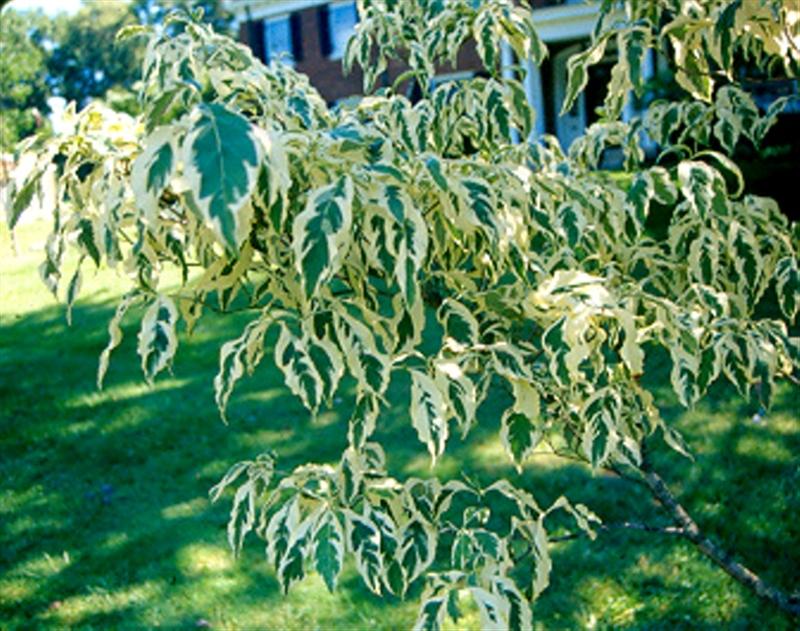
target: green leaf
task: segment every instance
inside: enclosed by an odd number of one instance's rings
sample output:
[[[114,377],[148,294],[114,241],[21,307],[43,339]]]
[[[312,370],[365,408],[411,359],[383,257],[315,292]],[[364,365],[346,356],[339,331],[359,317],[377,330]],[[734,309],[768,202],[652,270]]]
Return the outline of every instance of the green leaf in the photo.
[[[489,10],[483,10],[479,14],[473,25],[473,35],[477,46],[477,50],[485,69],[491,74],[495,74],[499,58],[499,51],[498,42],[495,37],[495,24],[494,17]]]
[[[418,275],[426,256],[428,248],[428,236],[427,227],[422,216],[406,194],[396,185],[383,186],[381,204],[388,209],[394,221],[386,225],[386,247],[394,259],[394,275],[407,305],[413,306],[419,296]]]
[[[424,599],[421,603],[417,619],[412,631],[440,631],[442,627],[447,607],[447,595],[432,597]]]
[[[101,256],[99,246],[98,248],[99,232],[96,224],[91,219],[81,219],[79,223],[79,231],[77,241],[84,253],[90,257],[97,267],[100,265]]]
[[[292,247],[295,254],[295,266],[301,277],[306,296],[312,296],[317,293],[321,284],[330,280],[338,270],[344,258],[350,238],[351,210],[353,191],[352,183],[349,177],[343,176],[334,183],[314,191],[309,197],[304,210],[294,220],[292,231]]]
[[[728,238],[734,258],[734,264],[738,277],[737,287],[740,293],[747,296],[758,296],[764,266],[763,257],[756,237],[750,229],[734,220],[730,226]]]
[[[299,397],[308,410],[315,414],[323,399],[325,391],[325,385],[318,371],[316,364],[309,351],[308,339],[297,336],[290,331],[289,327],[281,322],[279,338],[275,346],[275,362],[284,374],[285,383],[295,395]]]
[[[525,414],[517,412],[510,408],[502,415],[500,437],[502,443],[518,471],[522,470],[521,465],[524,459],[534,450],[541,436],[535,423]]]
[[[367,587],[380,596],[382,583],[383,569],[380,551],[381,541],[381,533],[377,526],[366,516],[359,515],[347,509],[344,513],[347,519],[350,548],[355,553],[357,570]]]
[[[776,291],[781,309],[786,318],[791,321],[795,319],[800,308],[800,271],[798,268],[797,258],[792,256],[786,256],[778,261],[775,268],[776,287]]]
[[[309,537],[313,517],[308,517],[301,524],[290,531],[290,536],[286,550],[277,569],[277,578],[284,594],[288,593],[290,586],[303,578],[305,574],[304,563],[309,543]]]
[[[66,295],[66,316],[68,325],[71,325],[72,321],[72,308],[79,294],[82,285],[81,262],[79,262],[78,266],[68,284]]]
[[[606,33],[592,43],[591,47],[587,50],[572,56],[567,63],[567,69],[568,73],[566,94],[560,110],[562,116],[571,109],[579,93],[586,87],[589,78],[588,67],[601,61],[604,55],[610,33]]]
[[[576,203],[572,202],[565,202],[558,207],[558,217],[561,231],[564,235],[570,248],[575,248],[579,243],[586,228],[587,222],[583,214]]]
[[[699,217],[704,219],[712,215],[729,215],[726,186],[724,181],[719,172],[703,162],[693,161],[684,161],[678,165],[678,174],[681,191]]]
[[[375,395],[368,392],[363,392],[358,397],[348,425],[348,441],[350,445],[361,449],[374,431],[376,427],[376,422],[380,409],[380,405],[378,399]]]
[[[474,217],[473,221],[478,223],[490,231],[490,233],[496,236],[498,232],[495,215],[495,202],[489,184],[484,181],[474,178],[463,178],[460,183],[465,190],[467,206],[472,212]]]
[[[493,580],[497,593],[503,597],[507,604],[508,611],[507,615],[509,631],[532,631],[532,613],[530,604],[511,579],[498,576]]]
[[[297,530],[300,520],[300,515],[297,495],[286,501],[269,519],[264,535],[267,545],[267,558],[277,571],[288,548],[292,533]]]
[[[714,83],[712,79],[707,56],[704,52],[704,47],[699,20],[683,15],[674,20],[661,32],[668,34],[669,40],[672,45],[677,69],[675,76],[677,83],[696,99],[707,102],[711,102]]]
[[[688,256],[689,268],[692,274],[697,281],[706,285],[711,286],[715,285],[719,268],[720,249],[717,235],[709,230],[705,230],[691,243]]]
[[[503,600],[498,595],[480,587],[468,587],[478,610],[481,629],[504,629],[508,627],[507,622],[504,618],[505,609]]]
[[[344,551],[346,543],[343,529],[335,513],[327,509],[318,519],[313,537],[313,545],[312,554],[317,572],[322,576],[330,592],[334,592],[337,579],[343,567]]]
[[[246,118],[220,104],[200,105],[193,111],[191,126],[183,143],[183,162],[184,176],[189,185],[192,203],[199,211],[202,217],[213,229],[220,240],[231,250],[235,251],[249,233],[252,210],[248,202],[251,194],[255,188],[262,150],[254,128]],[[152,183],[160,182],[162,177],[152,177]],[[158,164],[167,163],[162,157]]]
[[[7,211],[7,224],[10,230],[13,230],[23,212],[31,205],[34,195],[38,193],[40,189],[40,184],[43,172],[37,170],[26,179],[21,188],[12,195],[11,202],[8,206]]]
[[[449,410],[455,418],[462,431],[462,437],[466,435],[475,422],[478,403],[478,391],[473,381],[469,378],[460,364],[453,361],[439,361],[435,363],[436,371],[436,384],[445,397]]]
[[[478,343],[480,335],[478,322],[473,313],[465,305],[453,298],[447,298],[443,302],[437,313],[437,317],[442,324],[448,336],[462,344],[469,345],[474,345]]]
[[[585,422],[582,443],[583,452],[594,468],[598,468],[607,462],[616,450],[620,440],[615,424],[621,413],[621,402],[618,395],[609,389],[604,389],[597,392],[587,399],[581,410],[581,416]]]
[[[521,472],[521,465],[525,458],[532,453],[542,438],[542,431],[539,423],[540,405],[540,396],[538,391],[531,383],[515,378],[512,382],[515,400],[513,407],[506,410],[501,420],[501,428],[500,435],[501,441],[516,467]]]
[[[689,407],[693,405],[699,395],[697,381],[698,363],[696,358],[680,347],[676,346],[671,349],[673,365],[671,373],[671,381],[673,389],[682,405]]]
[[[142,319],[138,340],[138,353],[141,358],[142,369],[147,382],[152,384],[154,377],[161,371],[170,365],[177,349],[176,325],[178,317],[178,313],[173,301],[169,297],[159,296],[151,304]]]
[[[372,331],[359,320],[343,310],[334,319],[337,340],[341,348],[350,373],[356,378],[362,391],[369,392],[379,397],[383,394],[388,386],[390,378],[390,362],[388,356],[379,349]]]
[[[718,41],[723,68],[728,71],[731,69],[735,44],[734,41],[736,14],[742,4],[742,0],[733,0],[719,13],[717,20],[714,26],[714,36]]]
[[[155,227],[160,198],[176,170],[177,160],[175,145],[175,140],[179,133],[179,128],[175,126],[162,126],[157,128],[143,140],[144,149],[134,161],[131,173],[131,186],[137,206],[151,225]]]
[[[448,193],[450,189],[448,182],[443,173],[441,161],[436,157],[431,155],[425,158],[424,163],[433,181],[443,193]]]
[[[401,564],[408,578],[409,583],[413,581],[423,573],[433,562],[435,558],[437,539],[437,531],[435,527],[419,518],[414,518],[406,523],[402,528],[400,534],[401,545],[398,550],[401,554]]]
[[[262,358],[264,353],[264,337],[273,319],[269,317],[261,316],[247,325],[239,337],[224,344],[220,350],[219,370],[214,380],[215,400],[219,410],[224,420],[226,406],[236,383],[244,374],[246,369],[250,374]]]
[[[108,324],[109,342],[102,352],[99,359],[97,375],[97,385],[98,389],[102,389],[104,380],[109,364],[110,356],[114,349],[121,343],[123,335],[121,328],[121,322],[130,307],[141,300],[141,296],[136,290],[125,295],[122,301],[118,304],[115,312]]]
[[[412,381],[410,410],[412,423],[417,432],[419,438],[427,447],[432,459],[432,464],[435,464],[436,459],[444,452],[445,444],[448,437],[448,426],[445,412],[446,408],[444,398],[434,382],[428,375],[415,370],[411,370]]]

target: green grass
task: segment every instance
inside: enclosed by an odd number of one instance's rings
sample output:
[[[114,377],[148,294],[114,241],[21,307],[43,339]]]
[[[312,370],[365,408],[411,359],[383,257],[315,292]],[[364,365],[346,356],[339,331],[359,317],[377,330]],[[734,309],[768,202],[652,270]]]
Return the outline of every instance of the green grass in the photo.
[[[103,392],[94,385],[97,358],[106,341],[106,323],[125,284],[114,272],[89,273],[71,327],[36,275],[45,228],[35,223],[21,228],[13,255],[7,232],[0,232],[0,607],[0,628],[191,628],[208,624],[215,628],[318,629],[402,629],[413,625],[416,603],[377,599],[364,588],[350,566],[336,594],[330,596],[318,576],[309,577],[283,598],[258,542],[252,539],[241,558],[234,561],[225,543],[226,504],[210,506],[206,492],[232,463],[273,447],[285,469],[303,461],[333,461],[345,445],[346,394],[335,408],[310,421],[269,361],[236,391],[230,409],[230,425],[223,425],[214,409],[212,387],[220,342],[235,335],[247,317],[205,318],[191,338],[184,338],[172,373],[150,390],[142,381],[135,351],[135,317],[125,326],[126,340],[114,356]],[[687,505],[710,535],[740,551],[742,560],[784,589],[800,588],[800,459],[800,428],[795,391],[784,386],[764,426],[751,423],[752,410],[727,387],[720,387],[703,406],[684,414],[669,401],[664,413],[684,432],[697,456],[694,464],[667,452],[657,461]],[[653,534],[619,533],[554,545],[554,580],[535,607],[536,626],[543,629],[584,628],[791,628],[791,622],[761,603],[683,542]],[[522,480],[546,504],[562,494],[588,504],[609,522],[633,518],[656,523],[660,515],[647,496],[627,482],[544,456],[534,457]],[[453,476],[463,469],[487,479],[501,474],[518,480],[499,447],[497,412],[505,402],[495,399],[482,409],[483,421],[466,443],[454,437],[437,473]],[[390,469],[399,475],[427,475],[429,465],[401,406],[405,384],[400,380],[393,395],[399,403],[382,417],[379,439],[387,446]],[[478,628],[474,617],[468,616],[458,628]],[[663,377],[663,366],[655,366],[656,379]]]

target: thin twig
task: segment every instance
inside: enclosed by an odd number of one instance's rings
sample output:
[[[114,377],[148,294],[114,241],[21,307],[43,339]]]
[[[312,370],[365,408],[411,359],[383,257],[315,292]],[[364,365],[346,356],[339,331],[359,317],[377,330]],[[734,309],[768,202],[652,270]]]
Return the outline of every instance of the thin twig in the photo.
[[[599,531],[608,532],[616,530],[634,530],[659,534],[676,535],[680,536],[685,535],[683,528],[672,526],[659,526],[637,522],[626,521],[599,525],[594,528]],[[578,531],[548,538],[549,543],[555,543],[573,540],[588,536],[588,533],[584,531]]]
[[[645,481],[653,496],[681,530],[683,536],[695,545],[695,547],[738,582],[747,587],[759,596],[789,615],[800,617],[800,597],[791,596],[769,584],[753,571],[733,559],[732,555],[712,541],[701,531],[698,525],[669,489],[663,479],[652,468],[646,459],[642,466]]]

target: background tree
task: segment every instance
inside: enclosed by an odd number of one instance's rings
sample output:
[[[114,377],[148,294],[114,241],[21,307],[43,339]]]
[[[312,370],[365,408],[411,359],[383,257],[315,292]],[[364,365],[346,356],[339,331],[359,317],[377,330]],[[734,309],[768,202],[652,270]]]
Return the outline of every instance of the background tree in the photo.
[[[42,12],[18,12],[5,9],[0,16],[0,113],[0,151],[9,151],[21,139],[46,124],[48,88],[46,80],[46,66],[47,52],[42,42],[49,36],[50,23]]]
[[[47,69],[53,93],[82,107],[94,98],[102,98],[111,89],[131,90],[134,83],[139,79],[143,50],[136,42],[116,42],[116,33],[122,28],[136,23],[136,17],[126,2],[90,2],[72,15],[60,14],[54,18],[53,48],[47,60]]]
[[[22,138],[47,125],[48,97],[59,96],[82,107],[95,99],[105,100],[112,108],[132,114],[139,112],[134,85],[140,79],[144,48],[141,40],[116,41],[116,35],[122,27],[137,24],[155,26],[163,23],[165,16],[175,9],[203,10],[203,21],[219,32],[225,32],[229,27],[231,16],[224,11],[219,0],[170,0],[166,2],[151,0],[88,2],[74,14],[61,13],[52,18],[40,11],[16,11],[13,7],[3,8],[0,20],[0,52],[2,120],[2,150],[10,150]]]
[[[132,9],[141,24],[149,25],[162,24],[168,14],[176,10],[183,10],[189,12],[202,11],[202,21],[210,25],[216,32],[229,34],[232,15],[224,9],[221,0],[132,0]]]
[[[179,322],[190,331],[205,311],[251,311],[253,319],[221,349],[215,400],[224,415],[237,380],[256,369],[271,344],[287,385],[313,415],[342,395],[352,407],[342,458],[336,463],[307,463],[285,472],[272,452],[233,466],[211,495],[236,485],[228,535],[235,550],[253,530],[263,539],[284,591],[313,568],[334,589],[348,553],[371,591],[402,596],[424,579],[418,628],[439,628],[465,595],[475,600],[484,628],[531,628],[531,603],[549,585],[552,525],[571,530],[560,538],[594,537],[616,526],[684,538],[737,580],[789,615],[800,614],[798,599],[770,585],[703,533],[655,468],[652,453],[666,447],[688,454],[680,436],[662,416],[647,374],[652,362],[670,362],[673,396],[688,408],[724,378],[754,405],[768,409],[777,379],[798,379],[800,344],[789,332],[800,305],[797,233],[772,200],[744,193],[741,171],[731,159],[738,142],[761,143],[787,100],[760,111],[736,82],[737,52],[796,77],[800,60],[798,13],[782,2],[624,3],[605,2],[591,46],[570,60],[566,108],[587,83],[588,69],[613,45],[618,52],[601,118],[565,152],[554,138],[526,143],[534,119],[519,77],[506,77],[499,64],[502,44],[539,64],[546,54],[527,7],[505,0],[451,2],[363,0],[360,27],[348,46],[345,63],[362,65],[369,91],[391,57],[403,56],[424,97],[415,104],[389,88],[349,108],[329,109],[304,76],[280,65],[265,68],[246,49],[185,16],[166,19],[182,28],[153,31],[144,65],[142,126],[97,105],[75,117],[73,131],[51,143],[29,143],[39,161],[14,198],[9,217],[11,227],[48,178],[54,177],[59,204],[40,273],[51,291],[64,284],[68,310],[79,293],[84,263],[119,265],[135,282],[109,324],[110,340],[99,361],[99,385],[122,336],[120,322],[133,307],[142,306],[138,350],[147,382],[169,367],[177,350]],[[456,430],[467,441],[476,423],[495,423],[509,460],[521,471],[537,448],[641,484],[662,508],[666,524],[603,523],[589,508],[561,497],[546,506],[516,479],[404,479],[403,470],[389,471],[377,436],[391,381],[405,390],[409,420],[434,466]],[[644,55],[653,47],[666,56],[687,99],[652,103],[641,120],[619,121],[627,97],[643,90]],[[473,40],[489,76],[429,88],[435,67]],[[620,147],[626,172],[612,177],[599,166],[605,150]],[[505,402],[501,419],[484,419],[479,406],[489,397]],[[660,146],[655,163],[648,161],[640,144],[643,130]],[[77,267],[64,267],[67,246],[81,254]],[[764,303],[769,294],[779,303],[771,312]]]

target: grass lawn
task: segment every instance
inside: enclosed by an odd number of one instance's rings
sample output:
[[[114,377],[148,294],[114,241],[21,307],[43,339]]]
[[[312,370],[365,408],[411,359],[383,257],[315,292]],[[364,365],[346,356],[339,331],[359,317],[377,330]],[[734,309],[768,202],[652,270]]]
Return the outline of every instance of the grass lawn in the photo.
[[[202,320],[191,339],[184,337],[172,372],[150,389],[143,383],[135,350],[135,317],[124,327],[126,339],[114,355],[103,392],[95,388],[96,359],[107,341],[106,324],[124,284],[114,272],[87,273],[71,325],[37,277],[45,226],[33,223],[18,230],[15,255],[5,228],[0,234],[0,629],[85,628],[125,628],[404,629],[414,624],[416,603],[372,597],[350,567],[333,596],[316,575],[306,579],[283,598],[258,541],[252,539],[240,559],[234,560],[224,540],[228,503],[210,506],[206,493],[232,463],[273,447],[285,470],[302,461],[334,461],[344,446],[348,399],[312,421],[284,386],[270,360],[238,388],[229,407],[230,425],[223,425],[214,407],[212,385],[220,343],[236,334],[248,316]],[[664,413],[683,431],[697,458],[693,464],[670,452],[659,455],[660,468],[710,536],[737,549],[745,563],[787,591],[800,587],[800,414],[797,390],[784,385],[763,425],[750,421],[754,410],[724,385],[696,410],[683,414],[666,393]],[[554,545],[554,573],[551,586],[534,607],[536,628],[693,629],[790,629],[793,624],[740,587],[683,541],[657,535],[622,532]],[[582,466],[540,455],[527,467],[523,481],[546,504],[562,494],[591,506],[607,521],[632,519],[658,523],[660,516],[646,495],[626,481],[593,474]],[[496,439],[503,401],[493,400],[482,408],[483,421],[465,444],[454,437],[436,473],[447,476],[466,470],[487,479],[501,474],[518,481]],[[382,418],[379,438],[388,452],[390,470],[399,475],[428,475],[428,458],[403,412],[404,382],[400,379],[392,395],[399,403]],[[467,614],[457,628],[478,628],[476,617]],[[664,366],[655,366],[655,378],[664,382]]]

